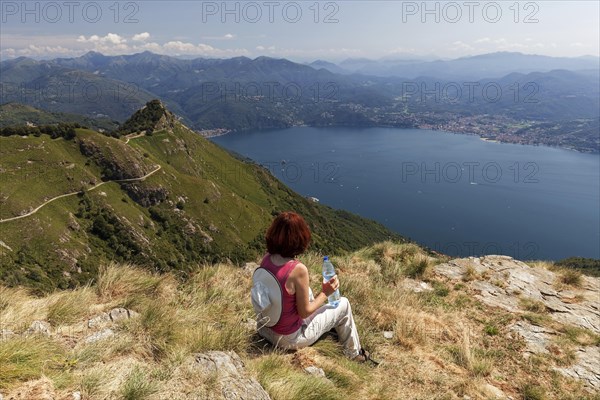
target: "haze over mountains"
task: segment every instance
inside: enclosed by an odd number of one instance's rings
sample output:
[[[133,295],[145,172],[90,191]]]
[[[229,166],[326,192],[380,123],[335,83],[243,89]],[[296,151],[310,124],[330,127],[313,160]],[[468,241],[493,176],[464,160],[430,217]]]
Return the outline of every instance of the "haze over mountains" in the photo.
[[[548,72],[553,70],[562,69],[577,71],[587,70],[598,73],[600,62],[598,57],[586,56],[572,58],[525,54],[516,52],[497,52],[448,60],[424,60],[416,57],[412,58],[372,60],[366,59],[348,59],[336,64],[320,60],[309,64],[317,68],[324,68],[332,72],[348,74],[355,73],[385,77],[393,76],[407,78],[414,78],[422,76],[431,76],[450,80],[455,79],[466,79],[477,80],[487,78],[498,78],[514,72],[525,74],[533,72]]]
[[[278,128],[301,125],[324,126],[343,125],[370,126],[422,127],[489,135],[498,140],[535,144],[540,143],[574,148],[584,151],[598,151],[600,143],[593,128],[600,117],[600,79],[598,75],[598,57],[559,58],[511,53],[495,53],[446,61],[348,60],[337,65],[320,61],[309,66],[282,59],[237,57],[229,59],[181,59],[147,52],[131,55],[109,56],[91,52],[80,57],[38,61],[23,57],[1,62],[1,102],[23,103],[48,111],[80,114],[88,117],[113,119],[121,122],[152,98],[159,98],[194,130]],[[544,135],[538,124],[552,122],[552,135]],[[490,115],[497,119],[492,124],[484,120]],[[574,120],[580,128],[571,129]]]

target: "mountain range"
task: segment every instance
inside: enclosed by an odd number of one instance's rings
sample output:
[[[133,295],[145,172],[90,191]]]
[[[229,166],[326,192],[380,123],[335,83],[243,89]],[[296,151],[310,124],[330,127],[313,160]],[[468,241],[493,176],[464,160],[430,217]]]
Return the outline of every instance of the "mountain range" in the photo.
[[[547,72],[559,69],[577,71],[597,71],[600,67],[600,58],[591,56],[573,57],[555,57],[514,52],[496,52],[447,60],[424,60],[417,57],[413,57],[398,59],[383,59],[379,60],[361,59],[347,59],[338,63],[334,63],[317,60],[309,65],[318,68],[324,68],[334,73],[359,74],[388,77],[416,78],[422,76],[432,76],[442,79],[453,80],[458,79],[462,80],[467,79],[476,80],[497,78],[516,72],[525,74],[533,72]]]
[[[445,126],[459,118],[470,117],[476,124],[479,116],[494,115],[504,119],[506,129],[519,126],[534,127],[523,142],[557,144],[537,132],[536,124],[552,122],[563,139],[558,143],[586,151],[598,151],[600,144],[595,131],[568,131],[571,121],[582,120],[587,127],[600,117],[600,82],[596,58],[565,59],[509,53],[497,53],[455,60],[419,62],[408,60],[349,60],[337,66],[323,61],[310,66],[268,57],[186,60],[146,52],[132,55],[108,56],[91,52],[80,57],[38,61],[24,57],[0,62],[0,103],[14,102],[32,106],[51,112],[80,114],[92,118],[105,118],[122,122],[152,98],[158,98],[187,125],[198,131],[219,129],[238,130],[287,127],[300,125],[327,126],[339,125],[412,127]],[[358,65],[390,65],[409,67],[404,76],[377,76],[360,73],[343,74],[350,64],[359,72]],[[491,127],[481,123],[478,129],[458,128],[462,132],[475,133],[487,131]]]

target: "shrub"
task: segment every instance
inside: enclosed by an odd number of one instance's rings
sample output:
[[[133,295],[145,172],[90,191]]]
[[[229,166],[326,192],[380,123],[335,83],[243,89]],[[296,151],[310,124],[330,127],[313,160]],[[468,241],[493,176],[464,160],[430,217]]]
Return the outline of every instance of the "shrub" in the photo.
[[[544,390],[540,386],[533,384],[525,384],[521,389],[521,393],[523,397],[523,400],[542,400],[546,399]]]
[[[488,335],[490,336],[494,336],[498,334],[499,332],[498,328],[496,326],[492,325],[486,324],[484,328],[484,332]]]
[[[413,278],[423,277],[426,273],[430,266],[429,260],[426,257],[422,256],[420,257],[416,257],[411,260],[406,267],[405,272],[406,276]]]
[[[576,287],[580,287],[582,283],[582,276],[581,272],[574,270],[567,270],[560,274],[560,281],[564,284]]]

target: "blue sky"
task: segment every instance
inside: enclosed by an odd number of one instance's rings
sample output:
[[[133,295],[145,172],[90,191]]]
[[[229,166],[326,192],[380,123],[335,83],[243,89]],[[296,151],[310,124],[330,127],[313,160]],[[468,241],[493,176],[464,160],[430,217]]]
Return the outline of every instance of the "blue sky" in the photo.
[[[93,50],[108,54],[128,54],[146,50],[176,56],[198,57],[267,56],[287,58],[298,61],[321,59],[336,61],[348,58],[398,58],[414,56],[452,58],[498,51],[514,51],[555,56],[600,55],[600,1],[455,1],[331,1],[240,1],[138,1],[28,2],[3,0],[1,4],[0,53],[3,59],[25,55],[38,58],[74,56]]]

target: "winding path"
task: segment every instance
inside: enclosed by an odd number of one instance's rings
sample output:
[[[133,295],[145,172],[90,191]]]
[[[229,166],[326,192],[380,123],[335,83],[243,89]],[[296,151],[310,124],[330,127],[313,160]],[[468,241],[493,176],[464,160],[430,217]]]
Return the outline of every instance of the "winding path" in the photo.
[[[133,139],[141,137],[147,135],[144,133],[139,133],[141,134],[129,135],[125,137],[125,144],[128,144],[131,138],[132,139]]]
[[[30,216],[34,214],[42,208],[48,204],[58,199],[78,194],[80,191],[73,192],[56,196],[46,201],[42,204],[28,213],[14,217],[9,218],[5,219],[0,219],[0,223],[16,220]],[[159,164],[156,169],[145,175],[139,178],[132,178],[117,180],[113,180],[105,181],[101,182],[90,188],[84,191],[89,192],[107,183],[114,182],[120,183],[121,182],[125,182],[142,181],[157,172],[162,168]],[[133,137],[127,138],[126,144],[130,140],[144,135],[142,134]]]

